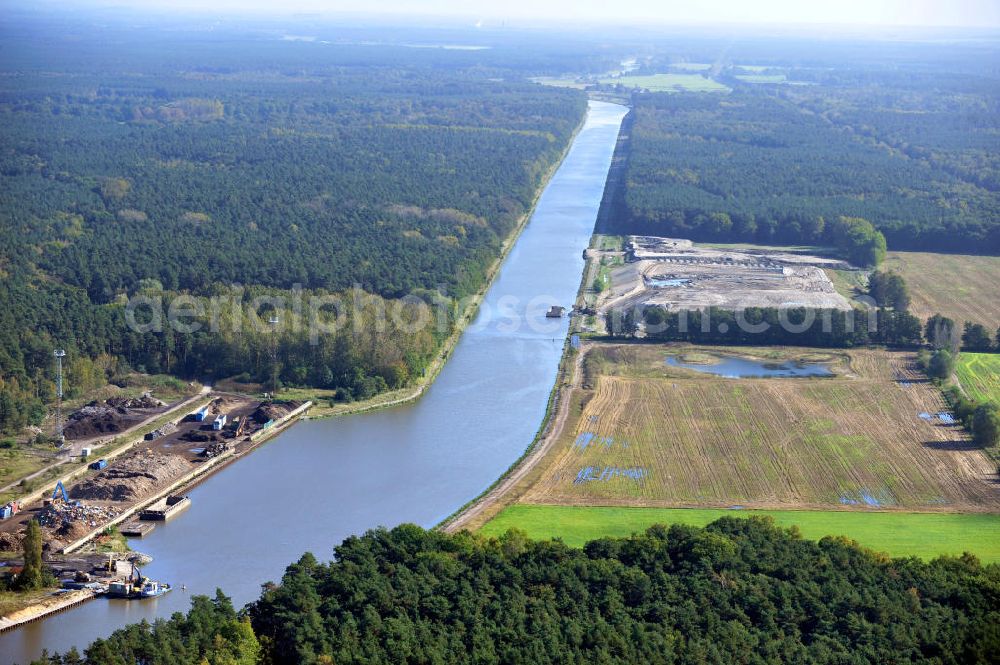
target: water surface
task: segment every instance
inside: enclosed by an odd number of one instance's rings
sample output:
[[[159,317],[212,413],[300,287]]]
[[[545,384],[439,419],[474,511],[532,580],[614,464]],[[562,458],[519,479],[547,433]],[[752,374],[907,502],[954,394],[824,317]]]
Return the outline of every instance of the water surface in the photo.
[[[801,363],[796,361],[776,362],[755,360],[741,357],[718,354],[710,354],[715,362],[709,363],[685,363],[677,356],[670,356],[665,361],[667,365],[689,369],[726,378],[807,377],[835,375],[827,363]]]
[[[478,319],[465,333],[433,386],[416,402],[381,412],[300,423],[247,457],[219,472],[190,492],[192,508],[132,546],[155,557],[144,573],[175,585],[175,591],[152,601],[95,601],[0,636],[0,662],[26,662],[42,652],[81,647],[127,623],[187,610],[191,594],[211,594],[220,586],[239,606],[258,597],[261,583],[279,579],[285,567],[307,550],[326,560],[345,537],[380,525],[393,526],[405,521],[431,527],[489,486],[526,449],[541,422],[560,358],[568,325],[567,319],[547,319],[544,314],[550,304],[572,305],[583,268],[582,252],[590,241],[624,106],[591,101],[587,122],[539,201],[534,214],[487,295]]]

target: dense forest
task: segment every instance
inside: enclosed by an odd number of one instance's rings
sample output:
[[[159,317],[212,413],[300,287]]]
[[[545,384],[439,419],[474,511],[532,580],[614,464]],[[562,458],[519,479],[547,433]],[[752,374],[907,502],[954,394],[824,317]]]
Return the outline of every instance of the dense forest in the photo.
[[[730,94],[678,93],[635,93],[624,193],[608,232],[643,233],[719,241],[833,245],[831,222],[842,217],[866,219],[884,234],[891,249],[1000,253],[1000,97],[995,77],[957,74],[951,71],[898,71],[870,65],[860,71],[831,68],[775,68],[777,80],[788,77],[785,84],[746,83],[723,69],[716,78],[734,86]]]
[[[334,562],[322,563],[309,553],[288,568],[280,584],[266,584],[260,598],[238,614],[223,595],[196,598],[188,615],[127,627],[77,653],[37,660],[36,664],[179,665],[202,663],[613,663],[844,663],[848,662],[967,663],[992,661],[1000,646],[1000,566],[981,564],[974,556],[942,557],[928,563],[915,559],[890,559],[839,537],[810,542],[764,518],[726,518],[704,527],[656,526],[629,538],[595,540],[576,550],[556,541],[532,541],[516,530],[494,540],[470,534],[448,535],[408,525],[349,538],[335,550]]]
[[[51,349],[66,348],[70,390],[79,391],[128,371],[165,372],[209,380],[236,375],[262,382],[277,355],[281,383],[338,389],[347,400],[407,384],[434,357],[458,314],[451,305],[483,287],[489,269],[566,147],[586,112],[583,93],[533,85],[515,48],[448,53],[433,49],[294,42],[239,32],[222,41],[156,31],[148,40],[127,30],[88,34],[73,26],[48,27],[10,32],[0,100],[0,427],[8,432],[39,421],[53,393]],[[185,335],[172,330],[138,333],[126,325],[124,302],[138,295],[168,302],[180,294],[235,300],[219,327]],[[284,312],[276,344],[267,331],[231,322],[261,318],[256,298],[333,297],[352,303],[360,290],[365,306],[351,310],[346,332],[312,338]],[[414,331],[404,323],[421,307],[443,307],[442,324]],[[379,327],[374,317],[384,307],[403,309],[404,315]]]

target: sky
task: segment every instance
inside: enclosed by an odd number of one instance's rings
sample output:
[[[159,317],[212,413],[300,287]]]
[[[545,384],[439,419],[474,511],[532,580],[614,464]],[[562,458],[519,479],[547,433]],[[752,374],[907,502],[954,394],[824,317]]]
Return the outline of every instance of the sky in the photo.
[[[492,21],[501,20],[519,22],[563,20],[574,23],[610,21],[617,23],[645,22],[691,24],[728,23],[870,25],[897,25],[939,27],[1000,27],[1000,0],[771,0],[631,0],[624,2],[600,0],[62,0],[61,6],[115,6],[183,12],[191,11],[230,14],[354,13],[407,14],[434,16],[458,16]]]

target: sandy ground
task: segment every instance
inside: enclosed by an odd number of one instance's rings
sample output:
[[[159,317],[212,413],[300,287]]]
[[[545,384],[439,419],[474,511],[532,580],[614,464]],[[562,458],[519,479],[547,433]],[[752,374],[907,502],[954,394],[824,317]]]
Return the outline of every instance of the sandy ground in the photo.
[[[820,257],[761,250],[725,250],[696,246],[687,240],[649,237],[630,237],[627,246],[627,262],[613,271],[610,292],[602,304],[603,308],[630,308],[654,305],[673,310],[695,310],[710,307],[737,310],[753,307],[800,307],[849,310],[851,305],[835,288],[823,268],[847,267],[842,261]]]

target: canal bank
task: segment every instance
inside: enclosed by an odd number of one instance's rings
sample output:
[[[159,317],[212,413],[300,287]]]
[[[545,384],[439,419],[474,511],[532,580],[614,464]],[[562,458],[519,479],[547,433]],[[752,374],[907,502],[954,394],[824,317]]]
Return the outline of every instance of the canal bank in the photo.
[[[569,142],[559,158],[541,178],[541,184],[529,208],[521,217],[512,233],[502,242],[499,254],[486,273],[486,281],[481,290],[470,299],[451,333],[442,346],[441,351],[414,383],[404,388],[378,395],[370,399],[354,403],[321,405],[321,397],[309,390],[302,391],[315,406],[308,418],[322,418],[360,414],[397,406],[418,399],[435,380],[449,359],[467,327],[473,322],[486,295],[492,287],[511,250],[516,244],[535,213],[540,199],[554,176],[562,165],[586,122],[586,116],[574,130]],[[335,391],[327,391],[331,397]]]
[[[212,594],[221,587],[239,606],[258,597],[261,583],[279,579],[286,566],[309,550],[324,561],[345,537],[379,526],[410,522],[432,527],[492,484],[524,451],[542,420],[562,354],[568,320],[544,317],[549,305],[574,303],[583,265],[582,252],[589,245],[624,107],[595,101],[566,158],[544,191],[532,216],[451,357],[421,399],[388,409],[340,418],[304,420],[236,464],[227,465],[189,491],[194,509],[155,530],[141,544],[155,560],[143,570],[150,577],[171,582],[178,591],[150,601],[108,601],[71,609],[0,636],[0,651],[6,661],[26,662],[47,648],[51,651],[83,646],[125,624],[187,610],[191,594]]]

